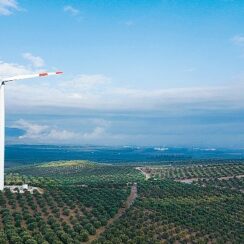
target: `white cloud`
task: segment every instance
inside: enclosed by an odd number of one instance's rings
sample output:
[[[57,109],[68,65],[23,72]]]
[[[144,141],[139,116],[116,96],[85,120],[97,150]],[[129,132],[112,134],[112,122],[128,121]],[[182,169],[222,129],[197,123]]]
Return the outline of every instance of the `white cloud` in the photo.
[[[244,36],[240,35],[237,35],[235,36],[230,40],[236,45],[243,46],[244,44]]]
[[[24,135],[19,136],[19,137],[14,139],[12,138],[12,142],[17,143],[28,143],[32,142],[37,143],[57,143],[61,144],[66,143],[91,143],[95,141],[102,141],[106,137],[112,137],[106,133],[106,129],[109,126],[105,125],[104,127],[100,126],[96,126],[92,129],[86,132],[74,132],[67,130],[58,128],[51,124],[49,125],[32,122],[22,119],[14,122],[10,127],[20,129],[24,131]]]
[[[70,81],[66,81],[66,82],[62,84],[62,86],[67,88],[68,87],[75,90],[78,89],[85,90],[94,88],[98,87],[102,85],[102,86],[106,85],[110,82],[110,78],[107,77],[101,74],[82,74],[75,77],[75,78]]]
[[[13,0],[0,0],[0,15],[8,16],[14,13],[12,12],[15,11],[19,10],[18,3],[17,1]]]
[[[24,66],[18,64],[12,63],[10,63],[4,62],[0,60],[0,78],[4,78],[13,76],[18,75],[22,75],[27,74],[32,72],[31,70]]]
[[[31,63],[34,67],[41,67],[45,66],[45,62],[44,61],[41,57],[37,56],[32,55],[34,54],[28,53],[23,53],[22,55],[24,59],[25,59]]]
[[[92,124],[96,126],[106,128],[110,126],[111,125],[111,121],[106,120],[102,119],[93,119],[89,122]]]
[[[16,121],[14,125],[15,128],[18,128],[23,130],[27,132],[26,133],[25,135],[20,137],[21,138],[29,137],[30,138],[36,138],[43,134],[46,134],[48,132],[49,128],[48,126],[36,124],[26,121],[21,119],[21,120]]]
[[[223,109],[237,107],[243,107],[244,103],[244,98],[242,92],[243,85],[220,86],[214,87],[194,87],[184,88],[162,89],[148,89],[130,88],[116,85],[111,82],[107,82],[109,79],[102,75],[81,75],[82,79],[77,79],[70,81],[64,81],[54,82],[53,77],[51,82],[44,81],[36,83],[32,83],[25,81],[13,83],[9,83],[6,91],[7,105],[13,109],[33,107],[37,108],[45,106],[51,107],[68,108],[92,109],[105,110],[120,110],[159,111],[178,111],[184,109]]]
[[[82,74],[77,76],[73,79],[64,81],[54,77],[36,82],[22,81],[9,83],[6,90],[6,96],[7,106],[12,112],[20,109],[23,111],[30,109],[38,112],[38,108],[48,107],[50,109],[59,108],[65,109],[69,108],[88,109],[107,111],[109,110],[146,111],[165,111],[176,112],[195,109],[199,110],[206,109],[211,109],[244,108],[244,98],[242,92],[243,88],[243,84],[238,84],[226,86],[217,86],[195,87],[164,89],[125,87],[122,83],[118,84],[114,83],[110,78],[102,74]],[[32,73],[34,71],[22,65],[0,61],[0,78],[22,74]],[[105,127],[98,124],[94,127]]]
[[[46,139],[54,141],[60,141],[58,142],[62,143],[67,140],[72,142],[73,139],[77,138],[77,134],[74,133],[66,130],[52,129],[51,129],[49,133],[45,139],[46,141]]]
[[[181,87],[169,89],[157,89],[153,87],[149,88],[126,86],[122,83],[114,83],[112,79],[102,74],[80,74],[72,79],[66,81],[53,77],[49,79],[41,79],[36,82],[25,81],[11,82],[6,86],[7,112],[11,117],[11,112],[15,111],[22,112],[26,114],[41,114],[40,111],[46,111],[51,114],[56,115],[59,109],[61,115],[67,115],[74,108],[75,112],[89,109],[89,114],[91,110],[99,110],[103,112],[109,111],[108,116],[113,115],[117,113],[121,116],[122,120],[126,120],[121,112],[135,111],[140,113],[141,119],[146,116],[148,110],[151,115],[156,111],[166,117],[171,113],[175,113],[178,116],[186,114],[186,111],[200,112],[205,110],[228,111],[228,109],[239,108],[244,109],[243,83],[216,86],[194,87]],[[24,135],[20,136],[17,142],[24,143],[72,143],[83,144],[87,143],[98,144],[104,144],[105,142],[116,143],[126,143],[147,142],[149,136],[142,134],[149,130],[148,126],[137,131],[138,122],[128,127],[121,122],[114,126],[115,120],[111,119],[112,122],[101,119],[103,114],[96,119],[84,120],[83,124],[75,122],[75,126],[69,125],[73,122],[66,123],[66,128],[62,123],[45,122],[20,120],[14,123],[13,127],[21,129],[25,131]],[[26,66],[0,61],[0,78],[22,74],[32,73],[34,70]],[[130,129],[136,131],[132,136],[128,130]],[[162,135],[159,135],[156,139],[160,142]],[[176,131],[174,126],[170,131]],[[172,140],[170,135],[166,140]],[[122,130],[123,125],[126,129]],[[192,130],[191,126],[188,127]]]
[[[101,127],[95,127],[93,131],[88,133],[84,133],[83,136],[84,139],[87,140],[93,140],[101,138],[104,136],[105,136],[106,132],[105,128]]]
[[[37,142],[48,142],[46,143],[52,142],[56,142],[60,141],[60,143],[70,140],[76,137],[76,134],[72,132],[65,130],[60,130],[46,125],[42,125],[35,123],[33,123],[22,119],[17,121],[16,121],[12,127],[20,129],[25,131],[25,134],[19,137],[19,141],[33,141],[33,140]]]
[[[66,5],[68,6],[64,6],[63,10],[65,11],[63,12],[66,12],[73,16],[75,16],[79,15],[80,11],[79,10],[75,8],[70,5]]]

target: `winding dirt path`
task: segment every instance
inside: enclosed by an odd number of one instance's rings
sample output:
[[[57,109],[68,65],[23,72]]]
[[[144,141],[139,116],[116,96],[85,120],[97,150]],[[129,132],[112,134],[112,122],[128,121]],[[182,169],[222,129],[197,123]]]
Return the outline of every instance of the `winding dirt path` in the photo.
[[[150,179],[151,176],[149,175],[151,174],[144,171],[146,169],[142,167],[136,167],[137,171],[138,170],[145,176],[146,180]]]
[[[131,187],[131,192],[126,201],[123,207],[119,209],[115,216],[109,220],[107,224],[106,225],[101,227],[96,230],[96,234],[94,235],[90,235],[89,237],[89,241],[86,243],[91,243],[92,241],[97,240],[102,233],[107,229],[109,225],[113,224],[113,222],[120,218],[125,212],[128,208],[129,209],[137,197],[137,185],[135,182]]]

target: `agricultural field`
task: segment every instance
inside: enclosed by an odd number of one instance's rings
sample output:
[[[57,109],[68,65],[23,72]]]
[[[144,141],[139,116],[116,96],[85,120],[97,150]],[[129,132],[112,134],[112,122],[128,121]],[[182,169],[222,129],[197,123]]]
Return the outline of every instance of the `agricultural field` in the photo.
[[[139,169],[149,176],[150,178],[163,179],[183,180],[188,179],[195,179],[214,178],[229,177],[240,176],[244,176],[244,165],[243,163],[240,163],[236,164],[215,164],[203,165],[199,164],[197,165],[163,166],[160,167],[156,166],[140,167]]]
[[[159,181],[148,180],[147,182],[138,184],[138,197],[135,203],[120,220],[115,223],[101,235],[99,239],[96,243],[140,243],[144,244],[149,243],[244,243],[244,198],[242,193],[235,192],[216,188],[204,188],[193,185],[185,184],[167,180]]]
[[[44,164],[33,166],[22,167],[10,169],[6,178],[6,182],[8,185],[12,181],[18,181],[20,185],[24,182],[27,183],[31,183],[35,181],[39,186],[44,184],[47,185],[54,185],[52,184],[61,185],[77,185],[88,184],[94,186],[104,184],[123,185],[129,182],[138,181],[143,180],[144,177],[133,167],[129,166],[118,166],[98,163],[94,163],[87,161],[60,161],[56,162],[51,162],[47,164]]]
[[[89,235],[94,235],[99,227],[106,225],[107,221],[114,216],[123,203],[129,193],[128,190],[109,189],[105,188],[100,189],[80,188],[68,187],[64,189],[55,187],[47,189],[43,194],[36,192],[33,195],[27,192],[23,194],[18,193],[13,195],[9,190],[0,195],[2,227],[4,231],[0,238],[0,243],[8,243],[7,240],[11,243],[45,243],[46,240],[49,243],[74,243],[74,239],[78,243],[88,240]]]
[[[217,179],[213,179],[205,180],[207,179],[199,180],[195,183],[197,184],[204,187],[207,186],[217,187],[222,188],[226,188],[242,192],[243,194],[244,192],[244,177],[223,177],[225,178]]]
[[[42,193],[35,191],[31,195],[27,190],[24,194],[18,193],[13,193],[7,189],[0,196],[0,210],[1,222],[0,243],[76,243],[89,242],[89,239],[94,239],[94,235],[104,229],[107,224],[111,223],[111,219],[115,218],[119,211],[123,210],[127,201],[131,196],[131,191],[133,188],[133,180],[142,181],[144,177],[137,170],[131,167],[124,167],[100,164],[84,161],[62,161],[32,166],[13,168],[7,171],[5,178],[5,185],[20,185],[27,183],[33,186],[41,187]]]
[[[12,168],[8,169],[5,176],[5,185],[20,185],[26,183],[32,186],[38,187],[39,191],[35,190],[33,194],[27,191],[23,194],[18,192],[14,193],[7,189],[0,193],[0,243],[20,244],[77,243],[110,244],[129,243],[133,244],[154,243],[244,243],[244,211],[243,182],[242,176],[244,168],[240,162],[232,164],[159,166],[145,166],[100,164],[88,161],[60,161],[35,165]]]

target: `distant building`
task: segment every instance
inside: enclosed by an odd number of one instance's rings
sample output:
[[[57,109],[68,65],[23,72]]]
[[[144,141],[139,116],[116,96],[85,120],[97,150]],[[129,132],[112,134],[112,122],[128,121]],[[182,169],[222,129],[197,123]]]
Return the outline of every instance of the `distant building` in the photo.
[[[32,195],[34,192],[34,190],[38,191],[41,195],[43,192],[43,191],[41,188],[37,187],[29,186],[28,184],[25,184],[21,185],[14,185],[4,186],[4,189],[8,189],[13,193],[25,193],[27,191],[31,193]]]

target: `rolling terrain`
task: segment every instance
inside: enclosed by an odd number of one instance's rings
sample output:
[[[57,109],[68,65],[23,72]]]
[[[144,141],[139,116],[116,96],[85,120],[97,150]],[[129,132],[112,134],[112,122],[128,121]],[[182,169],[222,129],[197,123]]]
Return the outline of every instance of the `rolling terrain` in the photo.
[[[244,243],[244,212],[243,177],[244,164],[239,161],[229,163],[215,164],[211,163],[186,165],[162,166],[153,164],[137,166],[133,164],[105,164],[84,160],[74,160],[72,161],[57,161],[40,164],[9,168],[6,173],[5,180],[5,185],[21,185],[25,183],[39,188],[32,194],[27,191],[23,193],[14,193],[6,189],[0,196],[0,243],[24,243],[28,244],[55,243],[145,243]]]

